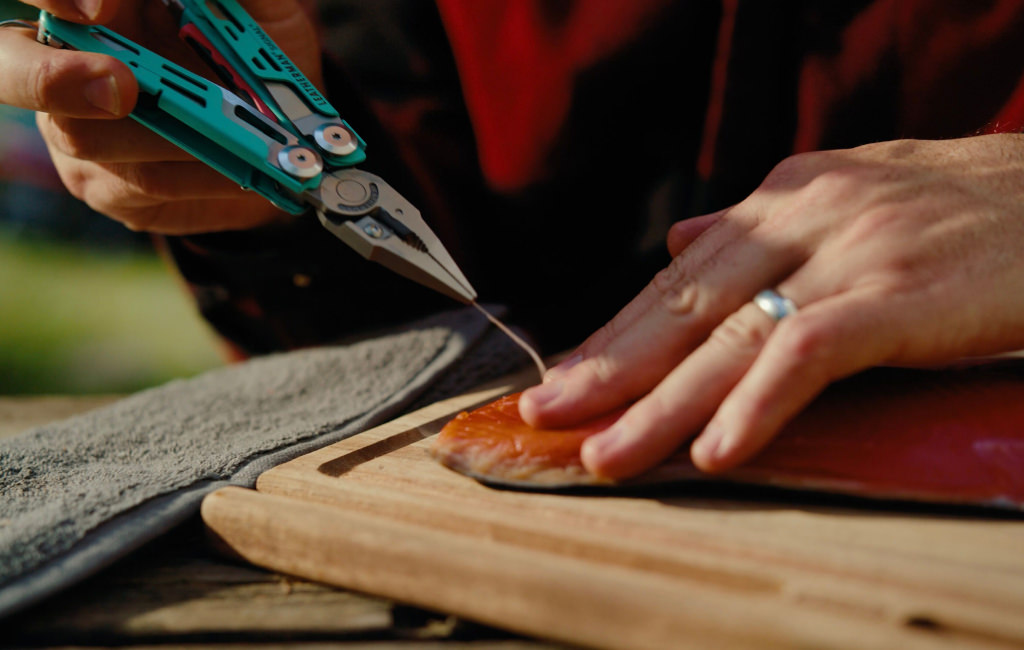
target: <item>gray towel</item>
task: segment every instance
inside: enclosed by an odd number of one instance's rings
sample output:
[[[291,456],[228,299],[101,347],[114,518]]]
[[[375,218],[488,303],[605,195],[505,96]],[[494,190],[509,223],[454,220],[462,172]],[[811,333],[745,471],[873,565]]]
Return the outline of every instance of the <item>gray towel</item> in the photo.
[[[94,573],[197,512],[202,496],[225,485],[252,486],[261,471],[394,417],[421,398],[441,399],[525,364],[528,358],[472,309],[437,316],[395,331],[341,346],[314,349],[259,358],[145,391],[100,409],[0,441],[0,619]]]

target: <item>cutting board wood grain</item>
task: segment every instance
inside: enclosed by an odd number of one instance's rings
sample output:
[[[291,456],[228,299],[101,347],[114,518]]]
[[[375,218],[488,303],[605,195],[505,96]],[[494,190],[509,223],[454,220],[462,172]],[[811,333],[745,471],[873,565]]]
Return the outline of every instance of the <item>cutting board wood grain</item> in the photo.
[[[705,485],[614,495],[600,493],[550,494],[496,490],[445,469],[429,456],[430,438],[455,414],[523,387],[515,381],[438,403],[263,473],[255,490],[228,488],[212,493],[203,503],[203,518],[217,543],[249,562],[272,569],[453,614],[530,635],[598,648],[742,647],[905,648],[993,648],[1024,645],[1024,522],[1020,518],[940,510],[859,506],[855,503],[798,497],[767,500],[748,490],[717,495]]]

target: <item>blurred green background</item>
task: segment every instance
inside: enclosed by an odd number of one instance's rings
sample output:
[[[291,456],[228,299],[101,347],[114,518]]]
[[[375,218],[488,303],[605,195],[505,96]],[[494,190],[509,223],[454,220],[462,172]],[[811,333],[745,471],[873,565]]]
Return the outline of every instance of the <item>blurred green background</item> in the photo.
[[[0,227],[0,394],[123,393],[166,382],[172,378],[189,376],[222,363],[215,341],[172,273],[160,259],[145,250],[121,249],[21,235]]]
[[[131,232],[67,195],[54,171],[29,112],[0,105],[0,394],[42,394],[126,393],[198,373],[223,363],[214,334],[198,316],[189,296],[172,269],[155,254],[148,237]],[[23,6],[9,0],[0,0],[0,18],[33,14]]]

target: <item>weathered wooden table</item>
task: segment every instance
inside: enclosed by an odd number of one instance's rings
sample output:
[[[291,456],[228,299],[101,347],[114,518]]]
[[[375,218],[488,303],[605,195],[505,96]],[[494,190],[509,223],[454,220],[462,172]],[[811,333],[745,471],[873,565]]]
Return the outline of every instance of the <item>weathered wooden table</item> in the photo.
[[[85,582],[38,605],[11,620],[0,621],[0,647],[15,647],[184,646],[197,650],[205,648],[359,648],[417,650],[451,648],[519,650],[562,647],[526,639],[436,613],[399,605],[385,600],[311,583],[224,559],[211,550],[197,514],[193,520]],[[115,396],[93,397],[0,397],[0,438],[109,403]]]
[[[342,569],[353,566],[355,578],[379,580],[375,592],[539,635],[616,648],[638,647],[623,641],[626,632],[657,639],[645,647],[1021,648],[1024,637],[1024,521],[1020,515],[974,515],[845,507],[827,501],[781,504],[728,495],[706,498],[697,493],[644,499],[494,493],[441,467],[425,455],[423,434],[454,406],[441,402],[268,471],[261,478],[263,492],[234,488],[207,498],[207,526],[250,561],[333,584],[351,584]],[[199,516],[82,584],[0,624],[0,647],[28,647],[349,648],[418,650],[452,648],[519,650],[559,647],[436,613],[275,573],[218,556]],[[93,398],[0,398],[0,437],[102,405],[114,397]],[[491,585],[490,571],[512,588],[466,592],[465,584]],[[486,610],[502,603],[530,606],[488,617]],[[579,616],[568,632],[554,631],[573,611]],[[235,496],[249,503],[268,507],[224,507]],[[459,596],[463,608],[443,603],[442,592]],[[402,590],[378,588],[393,573]],[[504,598],[475,600],[475,593],[499,594]],[[564,590],[574,580],[585,589]],[[531,625],[540,612],[546,624]]]

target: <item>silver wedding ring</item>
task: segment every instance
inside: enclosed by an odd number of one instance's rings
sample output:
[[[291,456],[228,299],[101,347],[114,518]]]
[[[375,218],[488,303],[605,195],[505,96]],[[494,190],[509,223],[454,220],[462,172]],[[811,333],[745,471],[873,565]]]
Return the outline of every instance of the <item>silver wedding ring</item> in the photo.
[[[753,300],[754,304],[763,312],[776,322],[784,318],[797,312],[797,307],[793,301],[784,297],[774,290],[767,289],[758,293]]]

